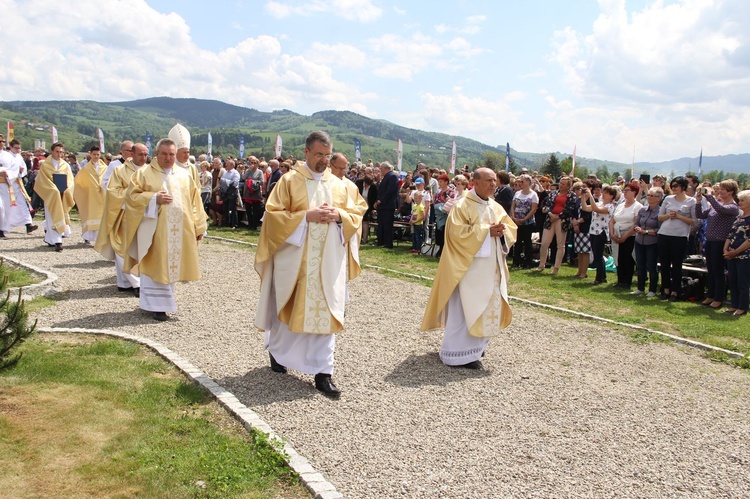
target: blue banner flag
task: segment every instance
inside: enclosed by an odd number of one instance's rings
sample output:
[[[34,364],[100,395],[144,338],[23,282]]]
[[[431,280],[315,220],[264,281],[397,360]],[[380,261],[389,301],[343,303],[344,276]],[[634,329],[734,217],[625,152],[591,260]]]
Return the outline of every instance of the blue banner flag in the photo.
[[[243,160],[245,153],[245,144],[244,135],[242,134],[240,135],[239,154],[239,158]]]
[[[702,148],[701,148],[699,160],[698,171],[698,177],[700,178],[702,175]]]
[[[359,161],[361,156],[361,143],[359,139],[355,138],[354,141],[354,145],[355,157],[356,161]]]
[[[152,155],[152,137],[150,133],[151,132],[146,131],[145,140],[145,144],[148,150],[148,156]]]

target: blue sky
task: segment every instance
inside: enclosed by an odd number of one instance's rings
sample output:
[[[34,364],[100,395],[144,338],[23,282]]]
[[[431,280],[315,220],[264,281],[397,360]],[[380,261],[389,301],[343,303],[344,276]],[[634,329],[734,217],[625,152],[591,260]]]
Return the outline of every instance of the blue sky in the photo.
[[[615,0],[565,2],[560,0],[497,1],[265,0],[256,1],[76,0],[0,0],[5,40],[23,40],[23,44],[3,44],[0,51],[5,76],[0,83],[0,100],[86,99],[116,101],[158,96],[211,98],[264,111],[286,108],[305,115],[326,109],[348,110],[410,127],[473,138],[492,145],[509,144],[518,151],[571,153],[575,145],[578,156],[630,163],[635,149],[635,161],[659,161],[697,155],[702,147],[706,156],[748,152],[750,129],[750,30],[750,3],[745,0],[685,0],[681,1]]]

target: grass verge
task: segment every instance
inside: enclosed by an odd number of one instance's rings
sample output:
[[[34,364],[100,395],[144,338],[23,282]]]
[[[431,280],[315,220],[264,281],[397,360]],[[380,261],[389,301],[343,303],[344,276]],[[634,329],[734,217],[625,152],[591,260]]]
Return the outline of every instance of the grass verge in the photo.
[[[179,371],[143,347],[119,340],[77,335],[37,336],[22,345],[23,359],[16,367],[0,372],[0,470],[0,490],[9,497],[133,497],[309,497],[274,446],[259,432],[247,432],[216,403],[205,390],[183,377]]]

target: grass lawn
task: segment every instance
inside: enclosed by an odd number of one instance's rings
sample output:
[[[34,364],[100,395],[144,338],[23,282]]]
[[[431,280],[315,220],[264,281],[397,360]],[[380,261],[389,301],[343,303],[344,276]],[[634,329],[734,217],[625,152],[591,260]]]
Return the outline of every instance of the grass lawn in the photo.
[[[16,366],[0,372],[0,475],[0,496],[12,497],[309,497],[274,447],[259,433],[249,433],[217,404],[208,393],[182,376],[177,369],[143,347],[125,341],[81,335],[35,335],[20,347],[24,355]]]
[[[672,303],[655,298],[635,297],[624,291],[613,288],[615,274],[610,274],[610,283],[593,287],[593,271],[589,271],[590,279],[581,280],[574,278],[577,269],[564,265],[557,276],[552,276],[549,269],[541,274],[528,270],[512,269],[509,287],[510,296],[560,307],[638,326],[642,326],[750,355],[750,326],[746,317],[734,318],[695,303],[687,302]],[[433,257],[409,254],[410,243],[402,240],[391,251],[369,244],[361,246],[360,259],[363,266],[369,265],[432,278],[436,273],[438,261]],[[232,230],[223,228],[211,229],[208,234],[228,238],[234,238],[250,242],[257,242],[257,232],[250,233],[242,229]],[[423,285],[432,286],[431,280],[423,280]],[[410,278],[390,273],[404,279]],[[746,365],[750,362],[746,361],[739,364]]]

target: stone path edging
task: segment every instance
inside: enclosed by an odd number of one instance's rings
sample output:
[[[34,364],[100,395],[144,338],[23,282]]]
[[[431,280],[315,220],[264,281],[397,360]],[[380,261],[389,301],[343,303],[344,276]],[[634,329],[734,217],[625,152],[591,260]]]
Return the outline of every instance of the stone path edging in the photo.
[[[240,402],[235,395],[225,389],[191,363],[160,343],[155,341],[130,334],[111,330],[86,329],[82,328],[38,328],[39,333],[93,334],[113,337],[141,344],[149,348],[166,360],[173,364],[189,378],[209,391],[221,406],[234,417],[249,431],[253,429],[264,433],[272,440],[280,444],[284,453],[284,458],[288,465],[298,474],[301,481],[311,493],[315,499],[336,499],[344,497],[321,473],[317,471],[307,459],[301,455],[287,442],[282,438],[255,412]]]
[[[17,293],[20,288],[23,299],[29,300],[39,296],[46,296],[50,291],[57,292],[54,289],[55,283],[58,279],[58,275],[46,270],[21,261],[13,257],[5,255],[0,255],[3,260],[13,263],[14,265],[22,267],[34,273],[44,276],[46,278],[40,283],[34,284],[17,288],[9,288],[11,296]]]

